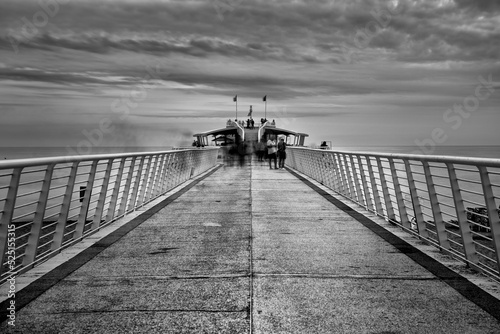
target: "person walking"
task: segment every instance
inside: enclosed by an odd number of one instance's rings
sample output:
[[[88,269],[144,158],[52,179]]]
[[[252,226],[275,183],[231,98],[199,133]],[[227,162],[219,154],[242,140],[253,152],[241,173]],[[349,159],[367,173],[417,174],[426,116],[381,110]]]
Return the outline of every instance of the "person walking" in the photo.
[[[269,136],[269,140],[267,141],[268,153],[269,165],[270,169],[272,169],[271,162],[271,160],[274,160],[274,168],[277,169],[277,158],[276,154],[277,150],[277,145],[275,140],[275,136],[276,135],[272,134]]]
[[[264,142],[264,140],[260,140],[262,141],[257,142],[256,148],[258,160],[260,162],[264,161],[264,157],[265,153],[266,145]]]
[[[279,169],[284,169],[284,165],[286,158],[286,144],[284,141],[284,137],[280,138],[280,142],[278,144],[278,163]]]

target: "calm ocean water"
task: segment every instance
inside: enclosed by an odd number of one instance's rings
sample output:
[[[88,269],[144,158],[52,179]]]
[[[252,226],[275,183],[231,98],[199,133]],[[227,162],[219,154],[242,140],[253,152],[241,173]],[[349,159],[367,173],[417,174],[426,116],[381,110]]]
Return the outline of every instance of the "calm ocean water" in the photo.
[[[11,159],[37,158],[42,157],[66,156],[73,155],[78,155],[74,149],[73,150],[65,147],[0,147],[0,160]],[[102,154],[117,153],[140,152],[153,152],[171,150],[173,147],[93,147],[89,154]]]
[[[59,156],[75,155],[75,151],[64,147],[0,147],[0,160]],[[489,146],[444,146],[436,147],[432,153],[434,155],[444,155],[473,157],[496,158],[500,159],[500,145],[493,145]],[[372,152],[395,153],[415,153],[419,149],[414,146],[354,146],[350,147],[334,147],[335,150]],[[118,153],[135,152],[152,152],[169,150],[173,147],[93,147],[91,153],[92,154]]]
[[[435,147],[432,152],[427,154],[438,155],[445,155],[454,156],[471,157],[494,158],[500,159],[500,145],[490,145],[486,146],[443,146]],[[334,149],[349,151],[378,152],[387,153],[421,154],[426,154],[426,153],[414,146],[353,146],[349,147],[334,147]]]

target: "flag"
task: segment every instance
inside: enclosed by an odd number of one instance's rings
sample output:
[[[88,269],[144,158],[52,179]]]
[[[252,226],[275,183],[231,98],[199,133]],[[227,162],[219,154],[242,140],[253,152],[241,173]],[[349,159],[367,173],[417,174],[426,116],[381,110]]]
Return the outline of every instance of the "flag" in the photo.
[[[251,117],[252,115],[252,110],[253,112],[252,107],[250,107],[250,110],[247,116]]]
[[[233,98],[233,102],[237,102],[237,95]]]
[[[263,97],[263,101],[265,102],[267,98],[267,95]]]

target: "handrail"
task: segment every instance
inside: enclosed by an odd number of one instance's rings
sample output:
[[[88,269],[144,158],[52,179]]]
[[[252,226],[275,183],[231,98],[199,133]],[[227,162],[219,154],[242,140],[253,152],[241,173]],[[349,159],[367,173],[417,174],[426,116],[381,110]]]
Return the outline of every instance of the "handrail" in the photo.
[[[103,227],[150,202],[189,179],[215,166],[217,162],[218,148],[206,147],[154,152],[143,152],[21,159],[0,161],[0,284],[7,280],[12,274],[22,273]]]
[[[261,124],[261,125],[258,130],[258,141],[262,140],[261,139],[261,130],[265,128],[268,122],[267,120],[265,123]]]
[[[463,261],[472,268],[500,280],[500,159],[408,154],[343,151],[289,147],[289,155],[287,165],[305,174],[328,187],[338,194],[373,212],[421,239],[437,247],[444,252]]]
[[[388,158],[399,159],[409,159],[421,161],[436,162],[443,162],[458,163],[468,165],[480,165],[496,167],[500,167],[500,159],[485,158],[473,157],[453,156],[443,155],[428,155],[408,154],[394,153],[372,152],[355,151],[331,150],[325,150],[331,153],[348,154],[354,154],[362,156],[368,156]],[[315,151],[326,152],[322,149],[310,149]]]
[[[234,125],[238,128],[240,129],[238,130],[237,131],[241,133],[241,140],[244,141],[245,139],[245,132],[244,128],[241,127],[237,122],[233,121],[232,121]]]
[[[105,159],[114,159],[132,157],[138,157],[168,153],[173,150],[169,150],[167,151],[136,152],[126,153],[100,154],[88,155],[59,156],[51,157],[30,158],[20,159],[12,159],[0,161],[0,170],[4,169],[22,167],[30,167],[43,165],[64,163],[100,160]],[[199,149],[195,147],[186,147],[184,148],[172,149],[177,151],[182,150]]]

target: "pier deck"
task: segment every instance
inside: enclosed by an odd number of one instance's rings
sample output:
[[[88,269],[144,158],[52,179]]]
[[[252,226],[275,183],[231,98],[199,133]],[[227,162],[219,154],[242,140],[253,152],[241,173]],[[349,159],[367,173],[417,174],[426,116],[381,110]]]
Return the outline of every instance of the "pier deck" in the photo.
[[[499,309],[499,301],[482,294],[479,289],[372,222],[301,176],[286,170],[269,170],[267,166],[255,164],[243,168],[221,167],[171,198],[159,204],[150,212],[138,217],[21,291],[16,298],[27,305],[16,312],[16,326],[9,332],[30,333],[500,333],[500,321],[490,314]],[[4,321],[0,329],[3,333],[7,326]]]

